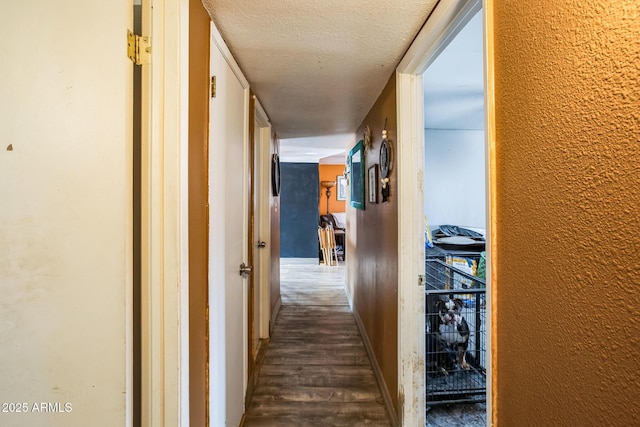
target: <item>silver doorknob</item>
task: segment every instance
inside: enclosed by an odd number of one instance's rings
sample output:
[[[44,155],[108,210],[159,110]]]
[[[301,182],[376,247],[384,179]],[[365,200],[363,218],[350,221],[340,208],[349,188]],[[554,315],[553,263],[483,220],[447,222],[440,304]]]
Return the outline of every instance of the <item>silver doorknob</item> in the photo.
[[[265,248],[266,246],[266,242],[262,241],[259,241],[257,245],[260,248]]]
[[[252,271],[252,267],[250,266],[245,265],[244,261],[240,266],[239,269],[239,273],[241,276],[246,278],[246,277],[250,275]]]

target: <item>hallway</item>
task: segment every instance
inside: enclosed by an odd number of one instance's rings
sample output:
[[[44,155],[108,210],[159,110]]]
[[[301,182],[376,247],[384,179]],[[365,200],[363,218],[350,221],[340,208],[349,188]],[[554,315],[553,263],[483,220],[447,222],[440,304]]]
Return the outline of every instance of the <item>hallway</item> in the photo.
[[[282,307],[275,323],[271,341],[268,346],[253,397],[246,415],[244,426],[386,426],[390,425],[376,380],[344,291],[344,264],[332,267],[317,264],[317,259],[282,258],[281,263],[281,281]]]

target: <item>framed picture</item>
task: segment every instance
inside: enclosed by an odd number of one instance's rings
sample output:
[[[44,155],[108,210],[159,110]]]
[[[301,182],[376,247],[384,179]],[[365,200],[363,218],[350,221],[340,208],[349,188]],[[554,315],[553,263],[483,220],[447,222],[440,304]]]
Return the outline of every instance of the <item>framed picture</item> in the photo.
[[[369,203],[378,203],[378,184],[379,180],[378,178],[379,174],[378,169],[378,164],[375,164],[368,168],[368,181]]]
[[[346,177],[343,175],[338,175],[336,179],[337,185],[337,191],[336,196],[337,200],[342,201],[346,200],[347,185],[346,184]]]
[[[358,209],[365,210],[365,189],[366,185],[365,176],[365,166],[364,147],[363,140],[361,140],[349,151],[348,161],[350,170],[349,175],[350,205]]]

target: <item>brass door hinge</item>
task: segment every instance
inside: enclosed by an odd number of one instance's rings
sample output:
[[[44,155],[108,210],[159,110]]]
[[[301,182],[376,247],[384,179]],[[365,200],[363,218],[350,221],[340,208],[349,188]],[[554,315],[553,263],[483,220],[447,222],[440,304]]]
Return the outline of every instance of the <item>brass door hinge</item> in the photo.
[[[211,98],[215,98],[216,96],[216,76],[212,76],[211,79]]]
[[[418,286],[425,286],[426,284],[426,275],[418,275]]]
[[[141,36],[135,35],[132,31],[128,30],[127,44],[128,56],[134,64],[139,65],[148,64],[150,61],[151,52],[150,39],[148,36]]]

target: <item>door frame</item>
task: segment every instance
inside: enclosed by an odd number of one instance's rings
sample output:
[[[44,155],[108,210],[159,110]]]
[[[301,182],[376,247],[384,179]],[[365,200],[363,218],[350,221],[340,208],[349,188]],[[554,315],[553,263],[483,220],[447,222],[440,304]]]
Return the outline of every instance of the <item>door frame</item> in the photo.
[[[142,65],[141,138],[141,409],[142,426],[189,426],[189,370],[188,225],[188,60],[189,0],[146,0],[142,0],[142,34],[150,37],[152,52],[150,63]]]
[[[210,59],[210,17],[200,0],[190,0],[189,21],[189,84],[190,88],[189,101],[189,213],[189,298],[190,302],[189,325],[189,360],[189,398],[190,404],[189,411],[190,425],[209,425],[210,421],[209,358],[209,326],[208,322],[209,296],[209,131],[210,85],[209,81]]]
[[[424,100],[422,75],[428,67],[471,18],[482,8],[483,0],[455,0],[438,4],[396,69],[398,132],[398,164],[403,166],[398,169],[398,295],[399,299],[398,326],[398,380],[399,394],[403,402],[399,414],[402,425],[425,425],[425,365],[424,284],[418,279],[424,276],[424,200],[422,180],[424,169]],[[493,177],[491,170],[492,113],[489,107],[493,95],[492,72],[488,59],[493,44],[488,36],[488,15],[486,5],[483,12],[485,42],[485,129],[486,162],[487,238],[487,256],[491,259],[491,235],[493,231],[491,220],[492,202],[489,191]],[[491,390],[492,374],[491,363],[487,365],[487,425],[491,425],[492,407]],[[491,361],[492,347],[492,333],[487,335],[487,358]],[[487,311],[492,314],[491,285],[487,290]],[[487,266],[487,281],[492,284],[490,262]],[[491,314],[487,319],[487,328],[491,332],[492,318]]]
[[[248,280],[249,284],[248,288],[247,333],[247,381],[245,397],[245,407],[249,404],[257,381],[257,371],[262,351],[261,340],[269,337],[269,299],[270,290],[268,282],[270,271],[270,266],[267,249],[270,241],[269,194],[269,186],[270,161],[269,154],[271,129],[268,116],[254,93],[250,90],[249,115],[249,140],[248,164],[249,170],[247,175],[249,179],[248,194],[248,204],[249,214],[247,246],[248,250],[248,264],[253,268]],[[264,242],[265,246],[260,247],[259,242]]]
[[[258,330],[260,339],[269,339],[269,323],[271,319],[270,308],[270,290],[269,282],[271,266],[270,257],[271,233],[270,224],[270,183],[271,165],[270,146],[272,129],[268,115],[254,94],[255,102],[255,117],[258,125],[257,134],[259,147],[255,151],[257,158],[259,174],[255,177],[257,184],[254,188],[258,193],[258,205],[256,210],[257,220],[259,225],[257,239],[265,242],[266,246],[259,253],[259,257],[255,262],[259,264],[258,274],[255,278],[260,291],[259,312],[260,313]]]

